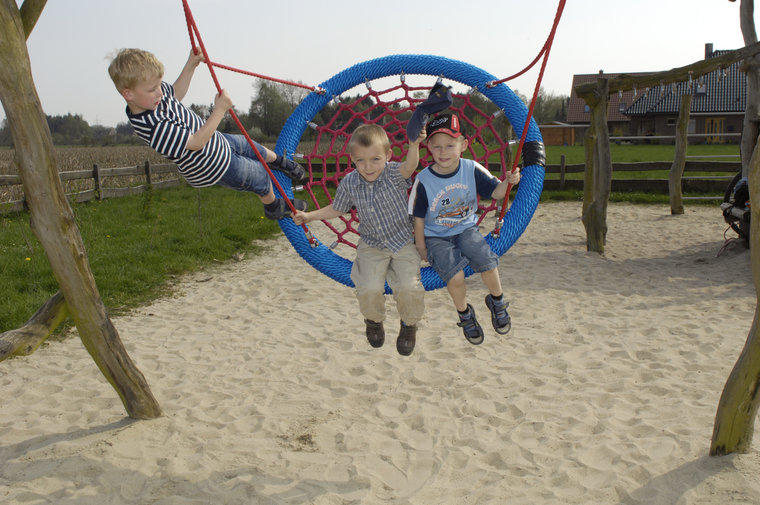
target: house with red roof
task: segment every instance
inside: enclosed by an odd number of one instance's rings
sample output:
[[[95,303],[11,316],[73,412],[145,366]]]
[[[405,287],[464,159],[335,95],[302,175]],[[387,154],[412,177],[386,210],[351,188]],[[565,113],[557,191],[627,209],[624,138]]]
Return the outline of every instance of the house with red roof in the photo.
[[[746,103],[746,77],[737,63],[688,82],[665,84],[642,90],[632,90],[610,95],[608,110],[608,126],[611,139],[638,142],[647,141],[646,137],[652,137],[651,141],[670,143],[674,141],[671,137],[675,135],[682,95],[691,93],[693,97],[689,125],[690,143],[714,142],[719,143],[739,143]],[[581,143],[590,122],[590,108],[575,92],[575,86],[596,81],[599,77],[612,78],[621,74],[605,74],[601,71],[597,74],[574,74],[568,110],[567,123],[575,128],[577,142]],[[705,59],[723,54],[728,51],[715,51],[709,42],[705,47]]]

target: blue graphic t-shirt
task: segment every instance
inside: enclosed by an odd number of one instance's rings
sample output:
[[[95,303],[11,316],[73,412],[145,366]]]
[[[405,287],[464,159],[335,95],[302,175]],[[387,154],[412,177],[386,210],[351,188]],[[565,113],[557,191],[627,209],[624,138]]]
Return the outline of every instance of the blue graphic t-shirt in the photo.
[[[457,170],[450,174],[443,175],[435,172],[434,168],[427,167],[417,175],[409,197],[409,210],[415,217],[425,218],[425,236],[442,237],[457,235],[467,228],[477,224],[477,212],[478,195],[483,198],[489,198],[500,181],[477,162],[462,158]]]

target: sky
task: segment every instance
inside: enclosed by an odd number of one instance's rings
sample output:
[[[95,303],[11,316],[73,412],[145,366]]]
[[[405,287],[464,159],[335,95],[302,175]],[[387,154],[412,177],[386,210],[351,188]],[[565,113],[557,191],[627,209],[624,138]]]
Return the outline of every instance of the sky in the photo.
[[[543,46],[551,30],[559,0],[499,0],[414,2],[395,0],[366,3],[353,0],[263,0],[187,0],[212,61],[256,73],[315,86],[347,68],[367,60],[395,54],[431,54],[464,61],[503,79],[516,73],[532,62]],[[136,47],[153,52],[165,65],[165,80],[173,83],[190,53],[190,43],[181,0],[70,0],[48,2],[27,43],[35,84],[46,115],[80,114],[90,125],[114,126],[126,120],[124,101],[116,91],[106,71],[111,58],[119,48]],[[739,1],[717,0],[567,0],[554,40],[541,85],[548,94],[570,95],[573,74],[661,71],[683,66],[704,58],[705,43],[712,43],[715,49],[736,49],[744,45],[739,22]],[[239,110],[247,111],[255,92],[255,78],[216,68],[217,76]],[[212,104],[216,90],[207,68],[198,67],[184,103]],[[506,83],[511,89],[531,97],[539,75],[540,62],[524,76]],[[0,121],[5,119],[5,111],[0,109]]]

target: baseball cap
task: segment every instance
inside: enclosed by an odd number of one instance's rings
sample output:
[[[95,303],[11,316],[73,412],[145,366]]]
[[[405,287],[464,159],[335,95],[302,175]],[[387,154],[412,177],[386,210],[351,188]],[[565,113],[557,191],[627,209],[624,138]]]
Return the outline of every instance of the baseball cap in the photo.
[[[426,140],[429,140],[432,135],[438,133],[444,133],[454,138],[461,137],[463,134],[460,127],[460,120],[456,114],[443,114],[435,117],[428,121],[426,128],[427,137]]]
[[[407,125],[407,138],[411,141],[417,138],[431,115],[442,111],[450,107],[453,102],[452,92],[449,88],[440,83],[436,83],[431,90],[426,100],[417,105],[415,110]]]

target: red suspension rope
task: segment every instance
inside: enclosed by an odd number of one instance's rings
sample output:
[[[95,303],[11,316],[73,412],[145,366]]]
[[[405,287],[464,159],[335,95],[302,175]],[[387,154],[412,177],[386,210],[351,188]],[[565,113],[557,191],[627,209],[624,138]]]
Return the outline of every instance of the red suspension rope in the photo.
[[[202,52],[210,73],[218,93],[222,94],[222,90],[205,47],[202,40],[198,27],[194,20],[188,4],[187,0],[182,0],[192,49],[195,53],[199,47]],[[280,193],[293,214],[297,211],[288,197],[259,151],[258,150],[239,119],[232,107],[228,111],[237,126],[248,142],[260,162],[264,167],[267,172],[272,183]],[[302,227],[310,242],[314,245],[314,240],[304,223]],[[196,37],[197,39],[198,47],[196,47]]]
[[[291,86],[298,87],[323,94],[326,91],[317,86],[311,86],[301,83],[294,82],[244,70],[212,61],[207,59],[207,64],[218,68],[251,76]],[[192,15],[189,8],[187,1],[183,0],[183,5],[187,23],[190,41],[193,48],[195,48],[195,42],[194,29],[197,34],[197,27],[192,19]],[[198,34],[198,40],[200,44],[200,37]]]
[[[543,59],[540,71],[536,83],[533,96],[531,101],[519,144],[513,160],[512,173],[516,170],[521,154],[540,89],[540,87],[557,27],[563,11],[566,0],[560,0],[551,31],[542,49],[537,56],[526,68],[514,75],[501,80],[489,83],[489,86],[494,86],[521,75],[533,66],[543,54]],[[496,226],[492,233],[495,237],[499,235],[499,230],[508,206],[508,202],[512,186],[511,182],[508,185]]]

